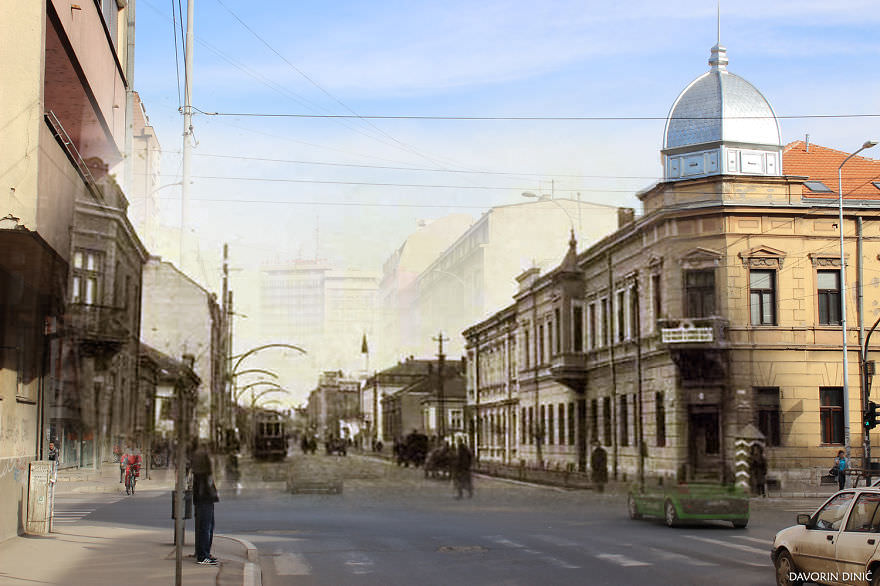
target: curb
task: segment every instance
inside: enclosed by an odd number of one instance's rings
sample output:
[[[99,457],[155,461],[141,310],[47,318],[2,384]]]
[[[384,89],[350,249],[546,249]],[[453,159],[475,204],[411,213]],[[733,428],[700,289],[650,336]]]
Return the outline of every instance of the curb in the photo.
[[[247,540],[229,535],[222,534],[218,534],[214,537],[221,537],[239,543],[246,551],[246,561],[244,565],[243,576],[243,586],[262,586],[262,574],[259,559],[259,553],[255,545]]]

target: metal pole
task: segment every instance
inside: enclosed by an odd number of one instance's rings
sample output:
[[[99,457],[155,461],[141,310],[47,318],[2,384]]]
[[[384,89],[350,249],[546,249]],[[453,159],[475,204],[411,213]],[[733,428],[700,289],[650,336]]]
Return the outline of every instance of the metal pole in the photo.
[[[866,141],[860,148],[845,158],[838,168],[838,188],[840,247],[841,275],[841,312],[843,365],[843,400],[844,422],[844,442],[846,458],[849,462],[851,453],[850,437],[849,388],[848,381],[848,374],[846,302],[847,287],[846,280],[846,268],[844,244],[843,209],[842,176],[842,168],[849,160],[863,150],[874,146],[878,143],[871,141]]]
[[[179,256],[180,269],[186,273],[184,264],[185,256],[186,206],[189,194],[192,139],[192,108],[191,104],[192,94],[193,66],[194,31],[194,0],[188,0],[187,7],[187,27],[185,41],[185,87],[183,112],[184,120],[183,144],[181,205]]]

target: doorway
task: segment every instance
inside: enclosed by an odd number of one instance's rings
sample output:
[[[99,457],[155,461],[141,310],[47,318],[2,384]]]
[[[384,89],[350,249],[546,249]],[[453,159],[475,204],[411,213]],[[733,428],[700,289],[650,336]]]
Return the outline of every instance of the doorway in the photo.
[[[688,422],[689,426],[689,467],[692,472],[692,480],[720,480],[722,470],[720,424],[720,411],[717,405],[700,405],[696,406],[690,406]]]

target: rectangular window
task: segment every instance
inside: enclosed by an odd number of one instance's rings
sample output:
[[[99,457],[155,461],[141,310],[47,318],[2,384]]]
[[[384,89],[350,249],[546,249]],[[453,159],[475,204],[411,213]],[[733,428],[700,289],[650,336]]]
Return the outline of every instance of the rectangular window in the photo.
[[[629,303],[629,327],[628,329],[630,338],[637,338],[641,336],[640,327],[640,320],[639,311],[640,307],[637,296],[637,288],[635,287],[630,288]]]
[[[715,314],[715,273],[713,268],[703,270],[685,270],[684,275],[685,287],[686,317],[708,317]]]
[[[536,350],[537,354],[536,359],[536,366],[543,364],[544,354],[544,327],[542,324],[538,326],[538,332],[536,338]]]
[[[817,274],[818,304],[819,324],[824,325],[841,325],[841,302],[840,271],[836,270],[819,270]]]
[[[597,329],[596,303],[590,303],[588,310],[588,341],[590,349],[594,349],[598,346]]]
[[[547,321],[546,330],[547,339],[546,342],[546,355],[544,358],[544,362],[546,363],[550,362],[550,358],[553,352],[553,323],[552,319]]]
[[[610,316],[608,298],[601,299],[602,319],[602,346],[607,347],[610,341]]]
[[[575,414],[574,409],[575,405],[572,401],[568,405],[568,445],[575,445]]]
[[[769,387],[767,388],[755,388],[755,395],[756,409],[758,416],[758,426],[760,431],[764,434],[766,445],[770,447],[781,446],[781,436],[780,429],[781,417],[779,387]]]
[[[613,440],[612,435],[612,406],[610,397],[603,397],[603,408],[604,440],[604,444],[610,446]]]
[[[750,270],[750,299],[751,325],[776,325],[775,300],[775,271],[771,270]]]
[[[73,261],[71,299],[73,303],[80,303],[90,305],[98,304],[99,296],[100,263],[98,253],[81,250],[74,252]]]
[[[561,334],[561,316],[559,307],[554,309],[555,321],[555,335],[556,341],[555,350],[556,354],[562,353],[561,342],[562,337]]]
[[[536,431],[539,442],[546,443],[546,432],[547,428],[546,417],[546,405],[540,405],[539,415],[538,426]]]
[[[590,408],[590,440],[598,440],[599,436],[598,423],[598,400],[592,398]]]
[[[530,344],[529,337],[528,324],[526,324],[523,333],[524,360],[524,368],[530,368]]]
[[[534,443],[535,429],[534,411],[534,407],[528,407],[528,439],[527,443],[532,444]]]
[[[655,392],[655,415],[656,437],[656,443],[657,447],[666,447],[666,420],[665,413],[664,392]]]
[[[819,391],[820,395],[820,414],[821,440],[823,444],[829,444],[842,445],[844,441],[843,389],[841,387],[820,387]]]
[[[548,445],[551,445],[555,443],[555,426],[554,409],[551,403],[547,408],[547,432],[546,436]],[[542,408],[543,411],[543,405]]]
[[[629,441],[628,401],[626,395],[621,395],[619,399],[619,446],[629,446]]]
[[[565,445],[566,441],[565,428],[566,421],[565,414],[565,403],[559,403],[557,408],[558,410],[558,438],[557,445]]]
[[[617,341],[623,341],[626,336],[626,329],[625,318],[626,314],[625,301],[625,292],[620,290],[617,294],[617,301],[616,305],[617,315]]]
[[[527,421],[527,411],[524,406],[521,410],[520,435],[520,444],[528,444]]]
[[[574,305],[572,309],[572,348],[573,352],[583,352],[583,307],[579,305]]]
[[[651,276],[651,283],[653,299],[653,316],[655,321],[663,316],[662,309],[661,274],[655,274]]]

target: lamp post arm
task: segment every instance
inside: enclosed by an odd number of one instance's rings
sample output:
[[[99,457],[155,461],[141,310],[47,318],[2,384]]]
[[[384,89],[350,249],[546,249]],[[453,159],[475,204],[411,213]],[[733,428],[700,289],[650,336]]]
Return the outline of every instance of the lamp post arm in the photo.
[[[259,381],[247,385],[236,391],[235,398],[237,402],[244,393],[248,390],[261,385],[270,385],[278,389],[283,388],[279,384],[272,381]]]
[[[276,373],[268,370],[262,369],[247,369],[240,372],[234,373],[231,375],[233,378],[237,377],[241,375],[253,373],[259,373],[267,375],[277,379],[280,376]]]
[[[242,361],[247,357],[259,351],[270,348],[286,348],[295,350],[300,352],[303,354],[307,354],[306,350],[294,345],[285,343],[273,343],[271,344],[267,344],[253,348],[242,354],[229,357],[230,360],[237,359],[237,360],[232,369],[233,374],[237,370]]]

